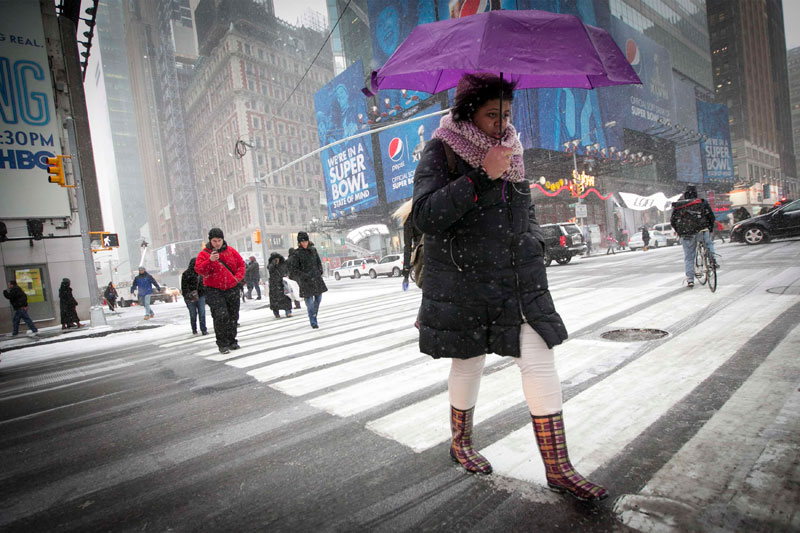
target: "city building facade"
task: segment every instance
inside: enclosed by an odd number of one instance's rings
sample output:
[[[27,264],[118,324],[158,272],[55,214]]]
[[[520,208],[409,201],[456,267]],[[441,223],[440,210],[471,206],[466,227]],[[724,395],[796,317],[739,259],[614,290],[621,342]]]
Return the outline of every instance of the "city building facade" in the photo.
[[[197,59],[197,43],[190,0],[149,0],[137,1],[125,0],[127,48],[142,156],[143,174],[146,192],[149,235],[149,243],[157,270],[166,275],[175,275],[186,267],[190,258],[195,256],[202,238],[202,231],[197,224],[199,215],[196,192],[196,184],[187,143],[185,113],[183,97],[193,74],[194,65]]]
[[[796,168],[800,168],[800,47],[795,47],[787,52],[788,74],[790,98],[792,129],[794,156]],[[784,194],[791,198],[798,198],[800,193],[797,187],[797,182],[795,179],[793,186],[788,187]]]
[[[795,192],[797,187],[797,171],[793,153],[783,13],[781,0],[708,0],[708,20],[711,42],[715,97],[717,102],[725,104],[729,109],[733,159],[736,187],[731,193],[731,201],[736,206],[744,206],[753,215],[771,206],[783,196]]]
[[[275,18],[271,3],[246,0],[202,0],[195,11],[200,56],[185,94],[188,128],[187,139],[197,186],[200,226],[206,229],[216,226],[223,228],[228,242],[244,254],[260,257],[273,251],[286,255],[289,247],[296,247],[296,234],[325,216],[319,199],[324,186],[319,158],[312,158],[289,164],[318,148],[312,98],[315,91],[333,77],[333,63],[329,45],[323,46],[325,35],[312,29],[294,26]],[[329,250],[337,244],[332,241],[316,243]],[[260,229],[261,244],[254,242]]]

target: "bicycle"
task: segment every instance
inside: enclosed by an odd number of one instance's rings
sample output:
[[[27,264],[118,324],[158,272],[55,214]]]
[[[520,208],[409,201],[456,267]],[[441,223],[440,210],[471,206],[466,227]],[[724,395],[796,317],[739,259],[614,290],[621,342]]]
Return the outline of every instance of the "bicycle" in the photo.
[[[695,252],[694,270],[695,276],[701,285],[708,283],[709,289],[714,293],[717,287],[717,278],[716,263],[710,250],[705,244],[704,239],[701,238],[697,240]],[[701,231],[709,232],[707,229]]]

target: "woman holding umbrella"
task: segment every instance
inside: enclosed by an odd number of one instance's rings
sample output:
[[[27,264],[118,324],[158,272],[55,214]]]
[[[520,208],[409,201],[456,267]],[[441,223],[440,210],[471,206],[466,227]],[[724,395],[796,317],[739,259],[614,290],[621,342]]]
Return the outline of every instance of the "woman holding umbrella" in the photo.
[[[513,357],[521,370],[523,390],[532,420],[535,437],[545,466],[548,487],[586,501],[606,498],[606,489],[583,478],[571,465],[567,451],[562,414],[562,396],[552,348],[567,339],[567,331],[551,300],[543,259],[543,240],[536,222],[523,167],[522,148],[509,118],[514,85],[492,74],[466,74],[457,85],[454,105],[426,146],[415,174],[412,221],[425,235],[423,297],[418,316],[420,350],[436,358],[452,358],[448,387],[451,410],[451,457],[470,472],[488,474],[493,470],[487,459],[473,448],[472,421],[487,352]]]

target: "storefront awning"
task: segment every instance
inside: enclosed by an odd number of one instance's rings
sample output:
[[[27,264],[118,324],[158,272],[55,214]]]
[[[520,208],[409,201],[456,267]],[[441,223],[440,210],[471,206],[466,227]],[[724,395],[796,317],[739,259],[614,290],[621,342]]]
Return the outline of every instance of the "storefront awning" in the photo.
[[[661,211],[665,211],[671,208],[671,203],[679,199],[681,195],[679,194],[672,197],[666,197],[663,192],[658,192],[652,195],[646,197],[631,193],[619,192],[619,195],[625,203],[626,207],[635,210],[646,210],[655,207]]]

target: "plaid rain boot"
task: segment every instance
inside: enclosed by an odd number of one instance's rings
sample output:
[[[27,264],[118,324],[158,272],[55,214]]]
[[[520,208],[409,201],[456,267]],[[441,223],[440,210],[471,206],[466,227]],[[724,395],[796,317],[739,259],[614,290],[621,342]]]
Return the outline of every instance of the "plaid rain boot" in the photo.
[[[467,410],[460,410],[451,406],[451,426],[452,440],[450,450],[450,455],[453,461],[459,463],[468,471],[473,473],[488,474],[492,473],[492,468],[488,460],[479,453],[474,450],[472,442],[472,432],[474,407]]]
[[[553,491],[562,493],[566,492],[581,501],[591,501],[602,500],[608,496],[607,490],[602,486],[592,483],[576,472],[570,461],[566,443],[562,412],[550,415],[542,416],[531,415],[536,439],[545,467],[548,488]]]

